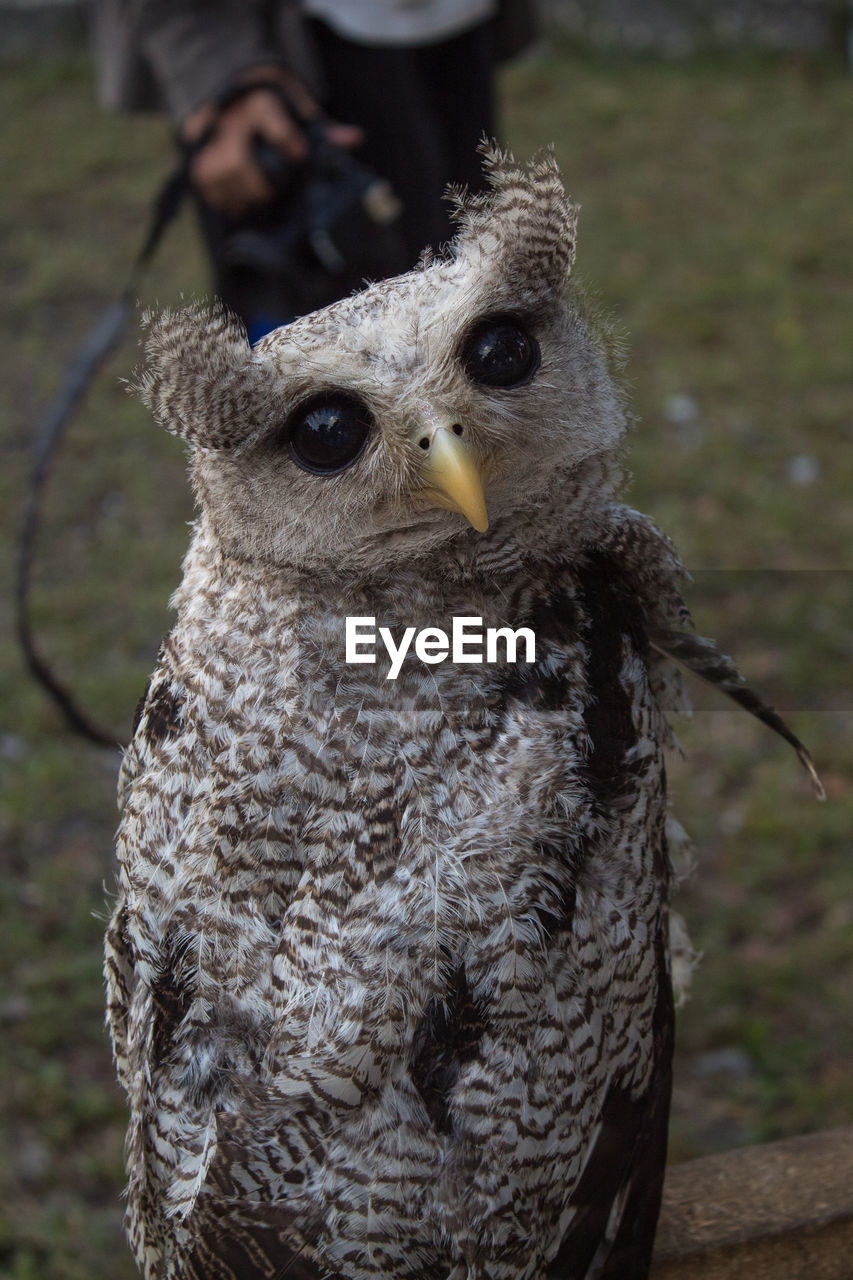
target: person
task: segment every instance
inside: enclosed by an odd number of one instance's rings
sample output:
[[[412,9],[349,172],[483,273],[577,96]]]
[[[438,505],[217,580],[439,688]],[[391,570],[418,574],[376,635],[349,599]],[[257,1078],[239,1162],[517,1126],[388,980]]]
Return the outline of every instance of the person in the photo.
[[[296,314],[348,292],[360,282],[346,272],[292,270],[292,244],[279,262],[263,255],[292,215],[292,197],[286,181],[280,191],[263,157],[279,156],[281,173],[296,172],[308,161],[321,119],[322,138],[389,182],[403,209],[395,227],[376,227],[382,275],[411,267],[426,247],[436,248],[451,235],[449,208],[443,197],[448,185],[479,191],[483,183],[478,144],[495,133],[494,72],[498,61],[524,48],[536,32],[531,0],[302,0],[207,0],[101,0],[94,6],[102,102],[125,108],[165,105],[188,157],[189,174],[213,268],[215,291],[245,319],[252,340]]]

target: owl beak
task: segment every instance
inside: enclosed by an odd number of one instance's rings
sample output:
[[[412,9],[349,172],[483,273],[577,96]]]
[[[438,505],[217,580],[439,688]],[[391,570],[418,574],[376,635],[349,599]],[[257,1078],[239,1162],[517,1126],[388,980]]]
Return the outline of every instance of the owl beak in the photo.
[[[416,443],[427,453],[425,475],[425,495],[435,505],[463,514],[477,531],[486,532],[489,524],[480,472],[473,456],[461,433],[462,429],[456,424],[452,427],[441,425],[418,431]]]

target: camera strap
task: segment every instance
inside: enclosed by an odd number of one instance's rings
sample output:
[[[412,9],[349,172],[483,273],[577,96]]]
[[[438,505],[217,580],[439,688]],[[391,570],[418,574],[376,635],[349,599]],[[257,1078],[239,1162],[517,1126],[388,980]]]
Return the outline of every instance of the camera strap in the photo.
[[[30,608],[33,561],[44,493],[51,466],[74,415],[97,374],[119,344],[127,328],[136,299],[139,279],[154,255],[167,228],[178,213],[189,186],[190,153],[185,155],[165,180],[153,203],[144,240],[135,258],[125,286],[119,296],[104,309],[68,365],[59,390],[41,418],[34,440],[32,466],[17,544],[15,606],[17,636],[30,674],[45,688],[70,728],[98,745],[116,748],[117,737],[94,722],[60,681],[40,651],[35,639]]]

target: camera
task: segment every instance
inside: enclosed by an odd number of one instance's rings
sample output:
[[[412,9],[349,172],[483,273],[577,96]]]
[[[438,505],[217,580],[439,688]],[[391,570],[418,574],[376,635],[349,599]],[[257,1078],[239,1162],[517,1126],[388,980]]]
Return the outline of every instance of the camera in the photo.
[[[346,150],[329,141],[322,123],[313,121],[303,125],[309,151],[305,162],[294,164],[260,134],[253,141],[253,159],[275,192],[273,200],[236,221],[223,218],[216,255],[221,291],[227,302],[246,318],[253,341],[264,331],[361,288],[366,280],[384,278],[408,269],[400,225],[402,206],[388,182]]]

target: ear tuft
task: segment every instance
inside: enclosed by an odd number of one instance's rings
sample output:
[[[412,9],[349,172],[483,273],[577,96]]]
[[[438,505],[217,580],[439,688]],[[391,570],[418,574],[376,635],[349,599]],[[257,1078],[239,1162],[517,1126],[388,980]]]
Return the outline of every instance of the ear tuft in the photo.
[[[454,205],[453,217],[459,228],[454,247],[457,256],[477,249],[497,258],[497,268],[511,279],[528,280],[533,276],[560,285],[568,278],[574,261],[578,208],[567,198],[558,166],[551,148],[538,152],[527,167],[520,166],[510,153],[502,150],[494,142],[484,139],[479,148],[484,158],[484,172],[491,189],[484,194],[472,196],[456,191],[449,192],[448,197]]]
[[[142,322],[149,331],[145,347],[145,362],[134,383],[134,389],[159,422],[192,445],[212,449],[230,449],[241,443],[255,430],[261,374],[250,347],[244,325],[218,301],[212,305],[196,304],[179,312],[145,313]]]

